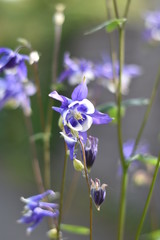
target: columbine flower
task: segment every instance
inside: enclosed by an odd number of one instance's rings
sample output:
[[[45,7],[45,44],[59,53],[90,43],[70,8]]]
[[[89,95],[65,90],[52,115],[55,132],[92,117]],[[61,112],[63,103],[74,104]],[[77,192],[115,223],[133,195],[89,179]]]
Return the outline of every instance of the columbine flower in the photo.
[[[99,81],[98,79],[98,83],[107,88],[110,92],[115,93],[117,90],[118,84],[119,68],[119,64],[115,64],[115,77],[113,73],[113,68],[111,63],[109,62],[107,62],[103,64],[98,64],[95,69],[95,73],[96,77],[102,79]],[[122,76],[122,81],[121,90],[123,95],[127,95],[129,93],[129,89],[130,83],[132,78],[140,76],[142,73],[142,71],[140,67],[136,65],[130,64],[132,65],[125,65],[123,69]]]
[[[27,55],[19,54],[19,53],[8,48],[0,48],[0,72],[2,72],[4,70],[13,68],[17,66],[20,66],[20,69],[24,69],[25,67],[25,63],[23,62],[28,61],[29,61],[29,57]]]
[[[108,124],[112,119],[106,114],[104,114],[96,110],[95,109],[92,103],[87,99],[86,98],[88,93],[88,89],[85,81],[84,81],[76,87],[72,93],[71,99],[67,98],[67,97],[60,95],[55,91],[49,94],[49,96],[55,99],[60,101],[62,103],[60,107],[52,107],[53,109],[61,114],[63,121],[64,129],[64,133],[62,133],[63,136],[67,144],[70,151],[70,156],[72,160],[73,158],[73,154],[75,143],[76,143],[78,138],[80,138],[85,142],[87,138],[86,131],[90,128],[92,124]]]
[[[145,27],[146,29],[144,33],[144,36],[146,40],[151,41],[159,42],[160,40],[160,11],[152,11],[154,12],[149,12],[145,14],[144,19],[145,17]]]
[[[27,198],[25,198],[21,197],[21,201],[25,203],[26,205],[24,206],[23,215],[18,221],[18,223],[22,223],[29,224],[31,225],[27,228],[27,234],[30,234],[34,229],[42,220],[45,217],[50,217],[54,219],[58,217],[59,211],[57,210],[58,206],[58,204],[45,202],[46,197],[55,197],[55,193],[51,190],[49,190],[45,192],[44,193]]]
[[[86,61],[85,59],[71,59],[69,53],[66,53],[64,56],[64,65],[65,69],[59,77],[58,80],[59,82],[63,82],[67,78],[70,85],[75,85],[79,84],[84,77],[85,76],[87,83],[92,80],[94,80],[94,76],[93,65],[90,61]]]
[[[23,110],[25,115],[27,116],[31,114],[30,97],[31,96],[35,94],[36,90],[34,84],[27,79],[27,72],[23,72],[23,77],[20,70],[19,72],[19,67],[16,67],[16,68],[5,71],[5,75],[4,78],[0,78],[0,109],[7,105],[13,108],[16,108],[20,106]]]
[[[87,139],[87,140],[85,147],[85,151],[86,163],[88,170],[89,168],[89,171],[92,166],[95,160],[98,150],[98,138],[91,136],[90,135]]]
[[[103,202],[104,202],[106,195],[106,190],[107,184],[102,184],[100,187],[100,180],[96,178],[95,181],[95,183],[91,178],[91,195],[94,202],[98,211],[100,210],[100,207]]]

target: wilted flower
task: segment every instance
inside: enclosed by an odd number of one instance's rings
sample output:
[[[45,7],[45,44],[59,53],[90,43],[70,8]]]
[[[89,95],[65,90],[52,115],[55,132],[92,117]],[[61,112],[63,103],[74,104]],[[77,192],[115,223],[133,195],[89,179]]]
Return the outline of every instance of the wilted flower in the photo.
[[[88,61],[84,59],[80,59],[74,58],[76,59],[71,59],[69,53],[66,53],[64,56],[64,67],[65,69],[59,77],[58,80],[60,82],[62,82],[67,79],[70,85],[75,85],[79,84],[84,77],[85,76],[87,83],[92,80],[94,80],[94,75],[93,66],[92,62]]]
[[[23,110],[25,115],[27,116],[31,114],[30,96],[34,95],[36,91],[34,84],[27,79],[27,72],[23,72],[23,77],[19,69],[19,67],[15,67],[15,68],[5,71],[5,74],[3,78],[0,78],[0,109],[7,105],[13,108],[21,107]]]
[[[98,138],[91,136],[90,135],[87,139],[87,141],[85,145],[85,149],[86,165],[89,170],[90,169],[94,163],[98,150]]]
[[[107,88],[110,92],[114,93],[117,91],[118,83],[119,69],[119,65],[117,62],[115,65],[115,75],[114,77],[113,71],[113,67],[110,61],[104,62],[106,63],[96,65],[95,70],[95,74],[96,78],[100,78],[100,80],[98,80],[98,83],[102,85],[103,87]],[[129,91],[129,89],[130,83],[132,78],[140,76],[142,73],[142,71],[140,67],[136,65],[131,64],[129,65],[125,65],[122,72],[122,77],[121,90],[123,95],[127,95]]]
[[[100,207],[103,202],[104,202],[106,195],[106,190],[107,184],[104,184],[100,185],[100,180],[96,178],[95,181],[95,183],[91,178],[91,195],[94,202],[98,211],[100,210]]]
[[[160,40],[160,11],[155,11],[151,12],[152,11],[148,12],[144,15],[145,21],[145,27],[146,29],[144,33],[144,36],[146,40],[151,41],[159,42]]]
[[[54,91],[48,95],[55,99],[60,101],[62,103],[60,107],[52,107],[53,109],[61,114],[63,121],[64,129],[64,133],[62,133],[63,136],[65,140],[70,151],[70,156],[72,160],[73,158],[73,154],[75,143],[76,143],[78,138],[80,138],[85,142],[87,138],[87,133],[86,135],[87,130],[91,127],[92,124],[108,124],[112,119],[106,114],[104,114],[96,110],[91,102],[87,99],[86,98],[88,93],[88,89],[85,81],[84,81],[76,87],[72,93],[72,99],[70,99],[64,96],[60,95],[55,91]]]
[[[30,234],[34,229],[42,220],[45,217],[50,217],[54,219],[58,217],[59,213],[58,209],[58,204],[45,202],[46,198],[52,197],[53,198],[56,194],[51,190],[49,190],[45,192],[44,193],[27,198],[25,198],[21,197],[21,201],[25,203],[24,209],[22,213],[24,215],[16,222],[21,223],[30,224],[30,225],[27,229],[27,234]]]

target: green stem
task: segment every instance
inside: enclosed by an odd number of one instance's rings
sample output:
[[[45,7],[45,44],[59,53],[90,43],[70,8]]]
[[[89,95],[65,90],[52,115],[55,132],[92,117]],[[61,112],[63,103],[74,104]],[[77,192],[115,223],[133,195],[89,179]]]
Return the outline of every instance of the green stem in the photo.
[[[118,240],[122,240],[123,239],[124,231],[125,214],[126,208],[126,195],[128,180],[128,176],[127,169],[123,171],[122,181],[121,186],[121,191],[120,208],[119,218],[118,235]]]
[[[57,69],[59,52],[61,36],[62,29],[62,25],[55,25],[55,36],[53,57],[52,76],[52,84],[56,84],[57,74]],[[46,188],[50,188],[50,183],[51,179],[50,174],[50,160],[51,162],[50,155],[50,137],[47,137],[44,143],[44,153],[45,171],[44,173],[45,177],[45,184]],[[46,136],[50,136],[50,135],[52,128],[53,112],[51,108],[52,108],[53,103],[53,99],[49,98],[48,107],[47,117],[45,131]]]
[[[29,136],[30,145],[32,158],[32,163],[34,174],[35,179],[37,186],[38,189],[40,193],[43,193],[45,191],[42,178],[40,168],[38,159],[37,154],[36,146],[34,140],[32,139],[33,133],[32,121],[31,121],[30,117],[25,117],[25,121]]]
[[[125,9],[124,14],[124,18],[127,18],[129,10],[130,4],[131,4],[131,0],[127,0],[126,8]]]
[[[160,81],[160,68],[159,66],[159,70],[154,84],[151,95],[150,100],[145,113],[142,123],[139,130],[136,138],[134,147],[132,153],[133,156],[136,150],[142,135],[143,131],[145,127],[150,113],[154,100],[155,99],[158,88]]]
[[[67,146],[65,142],[65,155],[64,164],[63,171],[62,180],[60,193],[60,197],[59,210],[58,226],[57,227],[57,240],[61,239],[60,238],[60,226],[62,218],[63,203],[64,195],[64,189],[66,176],[67,162],[68,157],[67,150]]]
[[[116,0],[115,0],[113,0],[113,3],[115,15],[118,20],[119,17],[118,9],[117,2]]]
[[[120,36],[119,45],[119,78],[117,96],[117,105],[118,109],[117,116],[117,127],[118,141],[120,156],[121,163],[122,169],[122,176],[121,191],[121,195],[120,200],[121,198],[120,205],[119,216],[118,235],[118,239],[121,240],[123,239],[124,227],[125,217],[126,201],[127,181],[127,172],[128,168],[126,164],[125,159],[123,152],[123,144],[122,131],[121,112],[121,107],[122,97],[121,90],[122,76],[124,61],[124,49],[125,35],[124,24],[119,30],[119,38]]]
[[[119,30],[120,41],[119,44],[119,80],[118,84],[117,99],[117,105],[118,109],[117,114],[117,122],[118,140],[119,148],[121,164],[124,170],[126,166],[125,159],[123,152],[123,146],[122,129],[121,112],[121,107],[122,97],[121,90],[122,76],[124,61],[124,42],[125,32],[123,27],[122,26]]]
[[[143,225],[147,212],[151,199],[155,184],[159,168],[160,162],[160,154],[159,154],[157,162],[154,173],[152,181],[148,195],[145,205],[145,207],[144,207],[140,222],[138,226],[138,231],[137,229],[136,238],[134,239],[138,240],[142,229]]]
[[[44,132],[45,126],[44,114],[42,100],[41,92],[40,83],[38,71],[38,65],[37,63],[33,63],[33,65],[34,77],[37,90],[37,100],[39,108],[40,118],[42,132],[43,130]]]
[[[79,144],[80,142],[83,157],[83,161],[84,165],[85,176],[87,184],[89,196],[90,208],[90,240],[92,240],[92,224],[93,226],[92,219],[93,219],[92,212],[92,199],[90,191],[90,186],[88,174],[86,163],[86,160],[84,147],[82,142],[79,138]]]

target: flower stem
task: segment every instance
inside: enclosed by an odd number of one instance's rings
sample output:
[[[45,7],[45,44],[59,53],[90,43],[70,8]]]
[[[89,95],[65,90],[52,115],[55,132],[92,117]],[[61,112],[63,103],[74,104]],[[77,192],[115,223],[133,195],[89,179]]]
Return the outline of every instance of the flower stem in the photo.
[[[128,175],[127,170],[126,168],[123,172],[121,187],[121,191],[120,208],[119,218],[118,235],[118,240],[122,240],[123,239],[124,231],[124,223],[125,219],[126,203],[126,195],[128,180]]]
[[[34,140],[32,140],[33,133],[33,129],[32,124],[30,117],[25,117],[25,121],[29,136],[31,152],[32,156],[32,163],[35,179],[39,192],[42,193],[45,191],[42,178],[40,168],[38,159],[37,154],[36,148]]]
[[[42,132],[43,130],[44,132],[45,126],[44,114],[42,100],[41,92],[40,83],[38,71],[38,65],[37,63],[33,63],[33,65],[34,77],[37,90],[37,100],[39,108],[40,118]]]
[[[65,156],[64,163],[63,172],[61,185],[60,196],[59,212],[58,224],[57,229],[57,240],[61,239],[60,238],[60,226],[62,218],[63,201],[64,197],[64,192],[65,180],[66,176],[67,162],[68,157],[67,150],[67,146],[65,142]]]
[[[84,167],[85,175],[86,180],[88,189],[89,196],[90,208],[90,240],[92,240],[92,218],[93,220],[92,211],[92,199],[90,191],[90,186],[88,174],[86,163],[86,160],[84,147],[82,142],[79,138],[79,142],[81,147],[83,158]]]
[[[117,3],[117,2],[118,1],[114,0],[113,1],[114,10],[116,18],[119,18],[118,8]]]
[[[138,231],[137,229],[136,238],[134,239],[138,240],[142,229],[143,225],[146,215],[151,199],[155,184],[159,168],[160,164],[160,154],[159,154],[157,162],[154,173],[152,181],[148,195],[145,205],[145,207],[144,207],[140,222],[138,226]]]
[[[127,18],[129,10],[130,4],[131,4],[131,0],[127,0],[126,8],[125,9],[124,14],[124,18]]]
[[[157,74],[157,75],[152,91],[149,103],[147,107],[146,111],[144,115],[144,117],[139,130],[135,141],[134,147],[132,153],[133,156],[136,150],[142,135],[143,131],[145,127],[150,113],[154,100],[156,96],[157,91],[160,81],[160,68],[159,66],[159,70]]]
[[[51,108],[53,104],[53,99],[49,98],[48,107],[47,117],[45,131],[45,135],[49,137],[47,137],[44,143],[44,154],[45,170],[45,174],[44,172],[45,178],[45,186],[48,188],[50,188],[50,179],[51,181],[50,172],[50,160],[51,162],[50,156],[50,135],[52,128],[52,126],[53,112]],[[52,75],[52,84],[56,84],[57,74],[58,59],[59,53],[60,44],[62,29],[62,25],[58,25],[58,27],[55,23],[55,30],[54,49],[53,56]]]
[[[123,239],[124,227],[125,217],[126,201],[127,181],[128,177],[128,173],[127,172],[128,168],[126,164],[124,155],[123,150],[123,144],[122,131],[121,112],[121,107],[122,97],[121,90],[122,76],[124,61],[124,47],[125,37],[125,33],[124,24],[123,26],[119,28],[119,38],[120,36],[119,45],[119,78],[117,96],[117,105],[118,109],[117,116],[117,127],[118,141],[120,156],[121,163],[122,169],[122,174],[121,191],[121,195],[120,200],[121,198],[120,205],[119,216],[118,235],[118,239],[121,240]]]

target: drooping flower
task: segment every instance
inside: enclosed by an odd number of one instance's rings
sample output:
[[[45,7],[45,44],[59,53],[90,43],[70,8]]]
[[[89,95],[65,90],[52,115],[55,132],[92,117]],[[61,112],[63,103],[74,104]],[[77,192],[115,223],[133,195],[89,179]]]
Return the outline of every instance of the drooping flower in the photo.
[[[78,58],[72,59],[70,58],[70,54],[68,53],[67,52],[64,56],[64,67],[65,69],[59,77],[58,80],[60,82],[62,82],[67,79],[70,85],[75,85],[79,84],[84,77],[85,76],[87,83],[92,80],[94,80],[94,73],[93,66],[92,62],[88,61],[84,59],[76,59]]]
[[[103,202],[104,202],[106,195],[106,190],[107,184],[102,184],[101,186],[100,181],[100,180],[96,178],[95,181],[95,183],[91,178],[91,195],[94,202],[98,211],[100,210],[100,207]]]
[[[160,40],[160,11],[151,11],[147,12],[144,16],[145,23],[145,27],[144,36],[147,41],[154,42],[159,42]]]
[[[75,144],[76,143],[78,138],[82,138],[80,139],[84,142],[86,142],[87,136],[86,132],[90,128],[92,124],[108,124],[112,119],[106,114],[104,114],[96,110],[91,102],[86,98],[88,93],[88,89],[85,81],[84,81],[76,87],[72,93],[71,98],[71,99],[68,98],[64,96],[60,95],[55,91],[51,92],[49,96],[61,102],[62,103],[60,107],[52,107],[53,109],[61,114],[64,127],[64,133],[62,133],[63,136],[65,140],[70,151],[70,155],[71,159],[73,159],[73,155]]]
[[[19,54],[19,53],[8,48],[0,48],[0,72],[5,71],[3,70],[11,69],[15,67],[20,66],[20,70],[21,69],[25,68],[25,61],[28,61],[29,63],[29,57],[27,55]]]
[[[45,192],[44,193],[27,198],[25,198],[21,197],[21,201],[25,203],[26,204],[24,207],[23,212],[23,216],[16,222],[20,223],[29,224],[29,226],[27,229],[27,234],[30,234],[38,224],[42,221],[44,217],[50,217],[54,219],[55,219],[58,217],[59,213],[58,208],[58,204],[46,202],[45,200],[50,197],[54,198],[56,194],[51,190],[49,190]]]
[[[5,74],[3,78],[0,78],[0,109],[7,105],[13,108],[21,107],[23,110],[25,115],[27,116],[31,114],[31,109],[30,96],[34,95],[36,91],[36,89],[33,83],[27,79],[27,72],[23,72],[23,77],[20,70],[19,72],[19,67],[15,67],[15,68],[8,70],[5,71]]]
[[[98,83],[99,84],[108,89],[110,92],[114,93],[117,91],[118,83],[119,69],[119,65],[117,62],[115,65],[115,72],[113,75],[113,67],[111,63],[112,62],[107,61],[101,64],[97,64],[95,68],[95,74],[96,78],[101,79],[97,81]],[[131,81],[131,79],[139,76],[142,74],[142,70],[141,69],[138,65],[131,64],[129,65],[125,65],[122,72],[122,81],[121,90],[123,95],[127,95],[129,92],[129,88]]]
[[[98,138],[91,136],[90,135],[87,139],[87,141],[85,145],[85,153],[86,161],[86,165],[89,171],[90,169],[93,165],[98,151]]]

